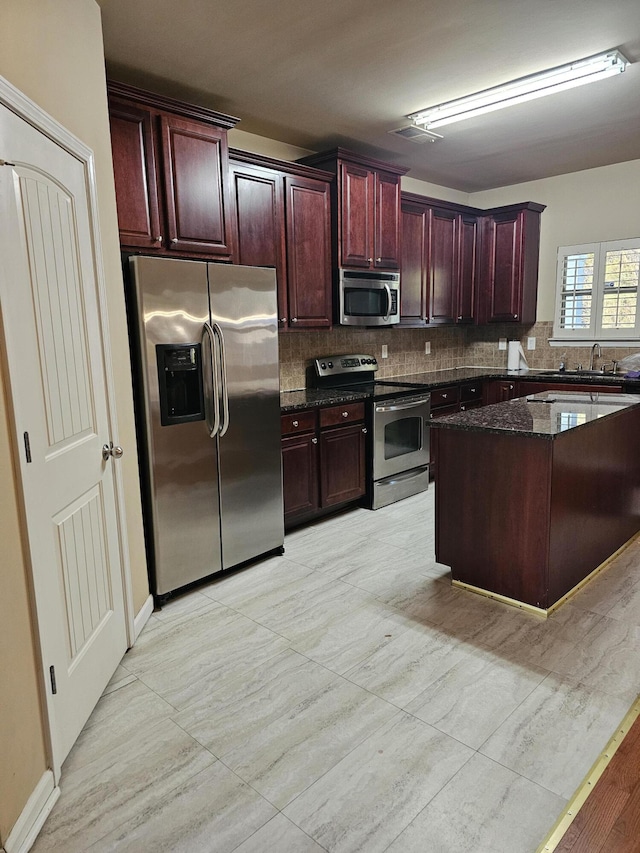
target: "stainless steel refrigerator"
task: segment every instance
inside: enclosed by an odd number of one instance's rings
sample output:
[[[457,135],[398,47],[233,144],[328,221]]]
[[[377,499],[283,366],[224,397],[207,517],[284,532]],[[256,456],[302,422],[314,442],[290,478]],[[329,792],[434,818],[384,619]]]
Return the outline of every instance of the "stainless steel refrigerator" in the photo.
[[[282,549],[284,536],[280,432],[279,382],[275,271],[270,269],[135,255],[129,258],[132,318],[137,386],[137,418],[141,460],[145,528],[152,586],[156,598],[216,572]]]

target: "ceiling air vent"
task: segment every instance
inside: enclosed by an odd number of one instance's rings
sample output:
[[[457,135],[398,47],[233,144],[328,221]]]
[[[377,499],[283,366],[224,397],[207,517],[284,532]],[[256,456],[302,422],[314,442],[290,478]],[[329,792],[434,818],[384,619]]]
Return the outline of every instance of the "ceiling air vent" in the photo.
[[[410,125],[388,132],[401,137],[417,144],[422,144],[426,142],[434,142],[439,139],[443,138],[441,135],[414,125]]]

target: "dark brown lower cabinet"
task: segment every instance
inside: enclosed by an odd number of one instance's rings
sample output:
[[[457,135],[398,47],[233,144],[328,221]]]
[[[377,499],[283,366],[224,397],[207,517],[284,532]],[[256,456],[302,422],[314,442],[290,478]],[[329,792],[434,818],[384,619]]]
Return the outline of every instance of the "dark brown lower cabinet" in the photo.
[[[484,383],[483,394],[483,405],[489,405],[510,400],[518,396],[518,383],[514,380],[495,380]]]
[[[321,503],[325,507],[357,499],[365,493],[365,439],[362,424],[352,426],[321,430],[320,438]]]
[[[308,410],[285,415],[281,419],[285,523],[290,524],[310,519],[332,508],[358,500],[366,493],[365,462],[366,428],[364,422],[364,403],[352,403],[342,406]]]
[[[285,518],[293,518],[315,512],[319,509],[318,468],[317,437],[313,434],[297,435],[282,438],[282,451]]]

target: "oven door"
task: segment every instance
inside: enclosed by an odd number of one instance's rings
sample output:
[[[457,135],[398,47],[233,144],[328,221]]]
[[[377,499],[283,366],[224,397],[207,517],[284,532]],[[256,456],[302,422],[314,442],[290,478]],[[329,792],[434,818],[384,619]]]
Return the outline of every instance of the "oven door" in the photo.
[[[430,460],[429,439],[430,394],[422,392],[388,400],[374,402],[373,430],[374,434],[373,467],[373,479],[377,480],[428,465]]]

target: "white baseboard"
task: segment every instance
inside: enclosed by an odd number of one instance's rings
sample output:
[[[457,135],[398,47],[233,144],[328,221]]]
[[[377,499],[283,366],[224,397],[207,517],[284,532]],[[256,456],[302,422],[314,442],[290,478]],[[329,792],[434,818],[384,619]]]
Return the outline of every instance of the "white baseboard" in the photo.
[[[47,770],[43,775],[31,795],[5,842],[4,849],[7,853],[27,853],[31,848],[60,794],[60,788],[54,784],[54,777],[51,770]]]
[[[135,642],[152,614],[154,607],[153,597],[150,594],[143,606],[135,617],[134,620],[134,635],[133,642]]]

